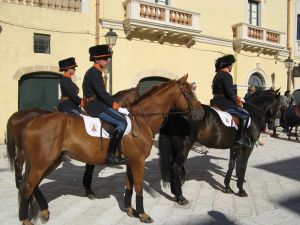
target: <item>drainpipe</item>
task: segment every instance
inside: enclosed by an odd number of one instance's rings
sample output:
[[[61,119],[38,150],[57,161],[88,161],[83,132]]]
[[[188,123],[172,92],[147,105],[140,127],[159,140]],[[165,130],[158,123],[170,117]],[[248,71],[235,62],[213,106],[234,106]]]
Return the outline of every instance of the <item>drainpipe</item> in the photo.
[[[99,38],[100,40],[99,35],[100,37],[99,32],[99,25],[100,9],[100,0],[96,0],[96,22],[95,26],[96,24],[95,31],[96,29],[95,36],[95,45],[99,45]],[[104,74],[104,78],[103,76],[104,81],[104,85],[106,90],[107,90],[108,77],[105,72]]]
[[[288,0],[287,3],[287,49],[289,53],[289,58],[292,59],[292,48],[290,42],[290,25],[291,9],[291,0]],[[287,76],[287,91],[290,91],[291,89],[291,83],[292,69],[288,69]]]
[[[95,31],[96,29],[95,36],[95,44],[98,45],[99,43],[99,11],[100,5],[99,1],[101,0],[96,0],[96,22],[95,26],[96,24]]]

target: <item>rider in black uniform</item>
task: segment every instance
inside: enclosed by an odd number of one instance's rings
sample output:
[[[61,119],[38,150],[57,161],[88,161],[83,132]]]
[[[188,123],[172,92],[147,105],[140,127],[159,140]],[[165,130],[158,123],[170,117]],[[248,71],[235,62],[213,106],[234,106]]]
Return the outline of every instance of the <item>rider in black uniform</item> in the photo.
[[[81,112],[81,108],[83,104],[82,98],[78,97],[79,89],[75,83],[73,82],[71,78],[75,73],[77,65],[75,61],[75,58],[71,57],[66,59],[59,61],[59,71],[64,73],[63,77],[60,80],[61,98],[58,106],[58,110],[61,112],[65,112],[67,113],[79,115]]]
[[[89,48],[90,57],[90,61],[94,62],[93,66],[87,71],[84,77],[83,84],[82,83],[84,97],[86,98],[85,109],[90,116],[98,117],[103,120],[114,125],[115,129],[110,139],[107,157],[106,158],[106,164],[124,164],[128,161],[126,158],[116,157],[115,154],[120,145],[120,143],[127,126],[127,122],[124,114],[129,115],[128,109],[120,107],[118,103],[113,100],[113,99],[105,89],[104,81],[102,75],[104,70],[108,65],[108,61],[111,57],[111,53],[110,49],[108,45],[97,45]]]
[[[237,116],[240,118],[240,122],[238,128],[237,134],[234,147],[249,147],[250,143],[245,136],[245,131],[246,131],[249,118],[249,114],[246,110],[242,108],[242,103],[239,97],[235,94],[233,86],[233,81],[232,77],[230,73],[232,69],[232,64],[236,61],[233,55],[226,55],[221,57],[216,60],[215,67],[217,72],[213,80],[212,85],[213,98],[211,101],[211,105],[215,105],[225,111],[229,113]]]

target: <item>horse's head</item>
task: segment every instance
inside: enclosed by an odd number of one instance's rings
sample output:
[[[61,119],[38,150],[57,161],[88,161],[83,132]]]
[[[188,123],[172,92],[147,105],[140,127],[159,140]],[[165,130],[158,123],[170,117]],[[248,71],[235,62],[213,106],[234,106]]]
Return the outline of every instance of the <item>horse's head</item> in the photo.
[[[280,105],[280,94],[279,89],[277,90],[267,90],[259,92],[255,94],[249,98],[249,103],[250,103],[257,106],[259,108],[264,112],[266,122],[269,122],[267,123],[274,121],[278,116]]]
[[[180,110],[183,111],[188,111],[190,114],[192,119],[195,120],[199,120],[203,118],[204,116],[204,110],[200,102],[194,93],[194,86],[187,82],[188,74],[187,74],[175,82],[177,83],[180,93],[179,91],[179,96],[175,103],[175,108]]]

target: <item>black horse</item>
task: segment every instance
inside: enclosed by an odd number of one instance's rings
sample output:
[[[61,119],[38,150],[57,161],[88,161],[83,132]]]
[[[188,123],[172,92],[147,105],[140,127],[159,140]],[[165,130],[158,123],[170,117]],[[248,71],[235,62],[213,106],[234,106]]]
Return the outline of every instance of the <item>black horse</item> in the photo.
[[[296,140],[299,140],[298,135],[298,127],[300,124],[300,104],[296,104],[298,105],[292,105],[286,110],[284,118],[284,123],[288,129],[287,132],[288,137],[289,141],[292,134],[292,130],[295,126],[295,136]]]
[[[181,187],[185,175],[184,164],[187,158],[189,152],[195,141],[205,146],[213,148],[224,149],[230,148],[230,157],[229,168],[226,174],[225,181],[225,187],[224,192],[233,193],[229,184],[236,163],[237,169],[237,186],[239,189],[238,195],[242,197],[248,196],[243,187],[243,185],[248,159],[261,132],[264,130],[266,123],[273,121],[279,109],[280,95],[279,90],[274,91],[269,90],[258,92],[250,97],[244,107],[250,114],[251,118],[251,122],[250,126],[247,130],[247,135],[251,143],[251,148],[243,149],[239,149],[233,148],[235,138],[237,133],[235,128],[225,126],[218,115],[215,110],[206,105],[203,105],[205,113],[203,120],[196,122],[192,122],[180,115],[173,114],[169,116],[165,124],[160,131],[159,141],[160,163],[162,179],[165,182],[170,182],[171,191],[175,196],[175,200],[180,204],[187,204],[188,202],[183,195]]]

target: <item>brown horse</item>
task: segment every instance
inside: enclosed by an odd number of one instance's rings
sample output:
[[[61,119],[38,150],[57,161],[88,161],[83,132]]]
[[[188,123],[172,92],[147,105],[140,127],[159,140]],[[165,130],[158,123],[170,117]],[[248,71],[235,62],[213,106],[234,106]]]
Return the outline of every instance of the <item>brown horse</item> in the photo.
[[[25,154],[24,149],[21,144],[23,139],[23,131],[26,125],[32,120],[42,115],[48,114],[52,112],[35,108],[29,109],[21,110],[13,114],[9,119],[7,123],[7,149],[8,155],[11,155],[10,160],[11,169],[15,169],[15,178],[16,186],[18,189],[22,181],[22,174],[24,162],[24,158]],[[130,104],[139,97],[138,87],[120,91],[112,96],[121,106],[129,105]],[[47,201],[37,186],[33,194],[41,210],[40,217],[45,223],[49,218],[48,206]],[[90,164],[86,164],[83,180],[84,187],[87,194],[89,198],[94,198],[94,194],[90,187],[92,179],[92,174],[95,166]]]
[[[109,140],[92,137],[88,135],[85,131],[83,120],[77,116],[68,115],[61,113],[52,113],[47,115],[43,115],[31,121],[25,128],[23,133],[24,137],[22,145],[25,149],[25,161],[26,167],[24,179],[19,190],[21,198],[19,215],[19,219],[25,224],[32,224],[28,217],[28,207],[30,198],[32,194],[44,177],[52,171],[60,162],[60,158],[65,154],[74,159],[91,164],[105,164],[105,159],[107,151]],[[123,138],[123,146],[124,154],[128,159],[126,170],[126,190],[124,200],[126,210],[128,215],[132,216],[137,215],[142,222],[152,222],[152,218],[144,212],[143,201],[143,187],[144,167],[145,159],[149,156],[153,140],[153,135],[157,133],[166,116],[173,107],[182,112],[189,113],[193,112],[200,120],[203,116],[203,110],[201,105],[193,93],[191,85],[186,81],[187,75],[180,79],[168,82],[163,84],[137,99],[130,109],[133,127],[131,133]],[[136,211],[132,208],[131,203],[133,188],[135,188],[136,196]],[[11,154],[7,156],[11,159]]]
[[[53,112],[34,108],[31,109],[27,109],[18,111],[11,115],[7,123],[7,150],[8,154],[12,156],[10,159],[10,165],[11,169],[15,169],[16,185],[18,189],[22,181],[22,175],[24,160],[24,148],[22,148],[21,143],[23,139],[23,131],[26,125],[32,120],[42,115],[45,115]],[[138,87],[120,91],[112,96],[121,106],[125,106],[130,104],[134,102],[139,96]]]

